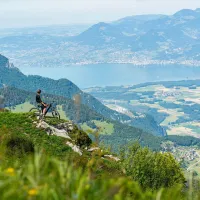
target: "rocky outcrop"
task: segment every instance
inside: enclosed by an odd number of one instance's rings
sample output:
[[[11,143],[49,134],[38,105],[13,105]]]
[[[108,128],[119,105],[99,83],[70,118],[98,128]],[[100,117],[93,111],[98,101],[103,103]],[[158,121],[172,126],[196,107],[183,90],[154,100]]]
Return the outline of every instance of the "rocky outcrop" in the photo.
[[[62,123],[54,126],[56,127],[56,128],[60,130],[62,129],[68,132],[70,132],[74,130],[74,126],[75,126],[73,122],[69,121],[69,122]]]
[[[93,147],[95,148],[91,148],[86,151],[91,152],[92,152],[100,150],[100,148],[98,147]]]
[[[42,121],[38,123],[37,128],[41,128],[45,130],[46,131],[48,135],[56,135],[56,136],[65,138],[71,140],[70,136],[69,136],[67,131],[65,129],[61,129],[61,130],[56,128],[52,126],[51,126],[44,121]]]
[[[86,148],[85,148],[88,152],[92,153],[96,151],[100,151],[102,152],[104,151],[100,149],[102,148],[96,147],[90,148],[88,149],[90,143],[88,143],[86,136],[89,138],[86,133],[79,130],[74,123],[69,121],[69,122],[62,123],[52,126],[54,125],[49,125],[48,123],[44,121],[40,121],[39,123],[37,122],[33,122],[36,126],[38,128],[44,129],[48,135],[53,135],[65,138],[71,141],[67,141],[66,144],[67,146],[71,147],[72,150],[77,153],[81,156],[83,155],[83,151],[81,149],[82,146],[78,144],[86,143]],[[120,159],[112,155],[105,155],[101,158],[108,158],[113,160],[117,162],[118,161],[120,161]],[[80,139],[82,142],[79,141]],[[79,136],[78,138],[76,137]]]
[[[82,152],[80,148],[79,147],[75,145],[70,142],[68,142],[65,144],[72,148],[73,151],[77,153],[81,156],[82,156]]]
[[[112,155],[105,155],[103,157],[105,158],[109,158],[117,162],[121,160],[119,158]]]

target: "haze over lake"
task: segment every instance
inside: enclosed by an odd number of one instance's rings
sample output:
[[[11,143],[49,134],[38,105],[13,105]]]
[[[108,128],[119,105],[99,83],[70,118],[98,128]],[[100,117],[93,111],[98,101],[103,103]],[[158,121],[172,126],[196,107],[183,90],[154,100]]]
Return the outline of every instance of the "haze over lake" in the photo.
[[[168,81],[200,79],[200,67],[191,67],[179,65],[161,65],[141,66],[137,66],[129,64],[100,64],[96,65],[72,66],[61,68],[29,68],[25,67],[20,69],[24,74],[29,75],[39,75],[55,79],[66,78],[70,80],[81,88],[84,88],[96,86],[109,86],[130,85],[142,83],[147,82]]]

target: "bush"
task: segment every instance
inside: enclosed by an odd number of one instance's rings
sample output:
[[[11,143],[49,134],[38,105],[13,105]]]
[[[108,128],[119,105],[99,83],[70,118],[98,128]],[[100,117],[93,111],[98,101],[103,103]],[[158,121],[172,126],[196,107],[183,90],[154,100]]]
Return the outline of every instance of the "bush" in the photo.
[[[7,142],[6,141],[7,153],[10,155],[14,155],[12,154],[16,155],[21,156],[25,154],[32,153],[34,152],[34,145],[31,140],[17,136],[11,136],[13,137],[9,138]]]
[[[20,164],[16,163],[12,166],[8,165],[9,166],[0,167],[0,195],[1,199],[11,200],[16,199],[41,199],[45,200],[50,199],[64,199],[99,200],[105,199],[114,200],[153,200],[159,197],[158,199],[166,200],[187,199],[187,197],[181,198],[181,187],[177,187],[154,192],[150,191],[143,191],[137,183],[125,177],[120,177],[114,178],[103,175],[100,178],[96,179],[93,173],[91,174],[90,170],[83,171],[81,168],[74,168],[72,164],[68,161],[61,161],[55,158],[42,154],[35,153],[33,157],[30,157],[24,160],[24,162]],[[91,168],[95,171],[95,168]]]
[[[81,147],[89,147],[92,143],[92,141],[86,133],[80,130],[78,132],[77,130],[75,137],[75,141],[76,145],[80,146]]]
[[[130,146],[126,152],[122,152],[122,165],[125,170],[127,175],[131,177],[132,177],[132,179],[139,182],[141,186],[145,189],[150,188],[154,190],[164,187],[170,187],[175,185],[176,184],[182,184],[186,181],[185,180],[184,176],[179,164],[171,154],[169,153],[152,152],[147,148],[141,148],[139,144],[135,144]]]

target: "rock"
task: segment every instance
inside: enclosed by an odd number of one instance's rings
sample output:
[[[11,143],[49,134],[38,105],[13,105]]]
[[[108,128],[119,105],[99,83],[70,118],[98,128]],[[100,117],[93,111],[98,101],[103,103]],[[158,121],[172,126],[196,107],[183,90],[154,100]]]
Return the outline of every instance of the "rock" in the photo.
[[[56,125],[56,128],[59,129],[63,129],[67,131],[71,131],[70,132],[74,130],[74,126],[76,126],[71,122],[66,122],[64,123],[63,123]]]
[[[120,161],[120,159],[116,157],[115,157],[112,155],[104,155],[105,158],[109,158],[115,160],[116,161]]]
[[[46,129],[51,126],[49,125],[45,122],[44,121],[40,121],[37,126],[37,128],[41,128]]]
[[[70,146],[74,152],[78,153],[81,157],[82,156],[82,152],[78,146],[71,144],[73,143],[67,142],[66,145]]]
[[[68,129],[70,131],[71,131],[75,128],[73,126],[69,126]]]
[[[100,148],[99,147],[96,147],[88,149],[88,152],[92,152],[100,150]]]
[[[65,138],[72,140],[71,139],[68,134],[66,130],[62,129],[63,130],[60,130],[52,126],[51,126],[45,122],[43,121],[41,121],[37,126],[37,128],[42,128],[46,130],[44,131],[46,131],[48,135],[54,135]]]
[[[37,120],[40,120],[40,116],[37,116]]]

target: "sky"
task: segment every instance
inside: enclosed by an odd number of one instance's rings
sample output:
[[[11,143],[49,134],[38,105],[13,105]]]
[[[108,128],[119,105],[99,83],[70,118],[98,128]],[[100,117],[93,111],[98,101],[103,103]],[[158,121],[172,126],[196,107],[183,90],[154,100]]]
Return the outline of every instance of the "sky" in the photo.
[[[0,27],[3,28],[21,27],[34,26],[38,26],[60,24],[91,24],[99,22],[107,22],[119,19],[128,16],[146,14],[172,14],[180,10],[185,8],[192,9],[200,8],[200,0],[0,0]]]

